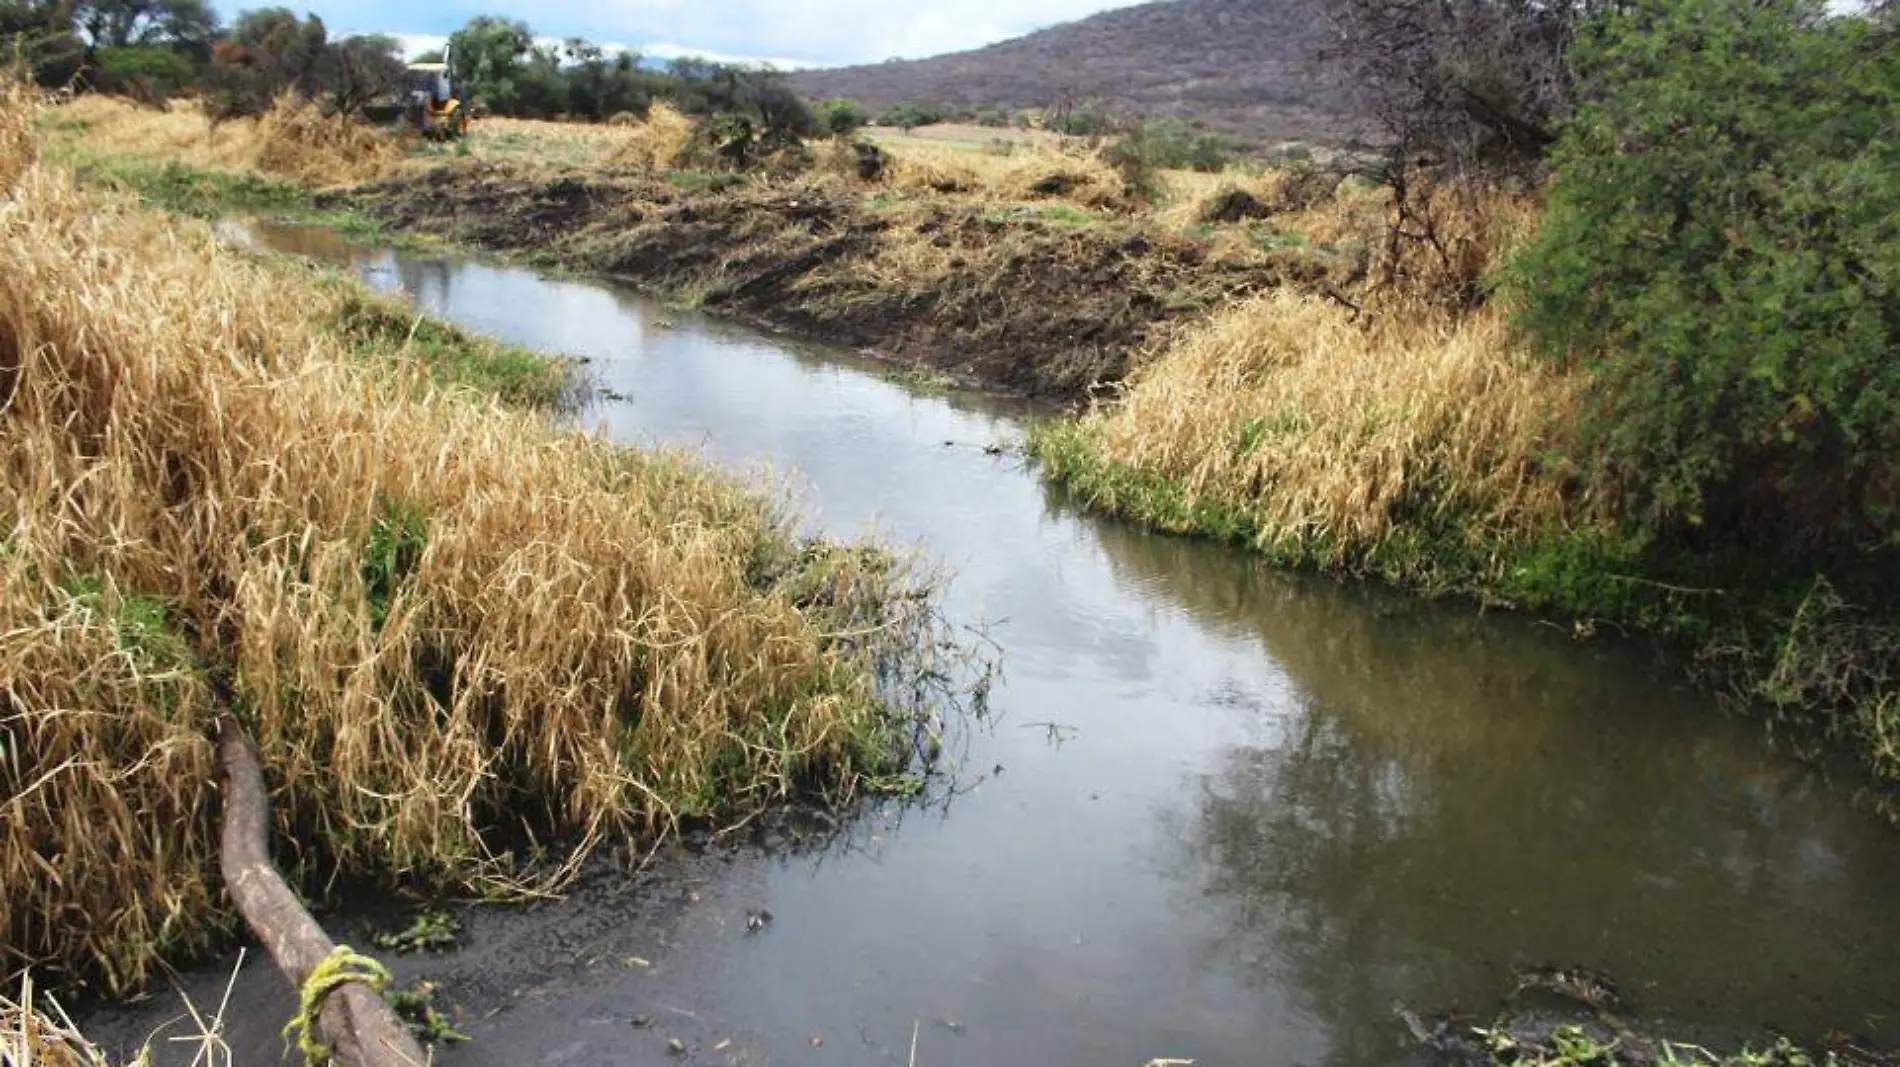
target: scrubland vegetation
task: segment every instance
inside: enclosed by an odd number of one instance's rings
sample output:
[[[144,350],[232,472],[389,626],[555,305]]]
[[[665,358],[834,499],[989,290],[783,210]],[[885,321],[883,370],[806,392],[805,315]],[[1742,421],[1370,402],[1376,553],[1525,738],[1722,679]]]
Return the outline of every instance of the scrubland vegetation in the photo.
[[[1095,505],[1173,530],[1236,538],[1273,557],[1563,615],[1585,636],[1603,625],[1657,633],[1684,643],[1746,701],[1857,751],[1884,791],[1900,781],[1900,619],[1895,618],[1896,341],[1900,189],[1890,179],[1900,67],[1892,23],[1877,13],[1834,16],[1811,4],[1673,3],[1613,12],[1528,13],[1522,25],[1483,5],[1453,6],[1437,25],[1404,0],[1359,0],[1339,6],[1367,46],[1355,71],[1389,122],[1387,246],[1397,267],[1353,295],[1279,292],[1225,312],[1151,352],[1116,397],[1077,423],[1046,426],[1034,444],[1052,476]],[[1457,77],[1493,78],[1484,109],[1458,104]]]
[[[231,929],[216,878],[214,719],[233,715],[257,741],[274,790],[285,861],[317,887],[336,872],[497,892],[560,873],[603,837],[660,832],[687,818],[738,816],[789,792],[845,795],[897,770],[895,741],[905,724],[879,671],[931,648],[928,605],[900,565],[875,549],[804,542],[770,499],[677,455],[635,453],[562,431],[495,398],[553,403],[561,371],[540,358],[475,341],[294,264],[256,259],[126,197],[79,189],[65,168],[39,160],[30,106],[16,92],[0,108],[0,343],[7,452],[0,561],[0,794],[8,798],[0,842],[5,965],[119,992],[139,988],[159,963],[201,950]]]

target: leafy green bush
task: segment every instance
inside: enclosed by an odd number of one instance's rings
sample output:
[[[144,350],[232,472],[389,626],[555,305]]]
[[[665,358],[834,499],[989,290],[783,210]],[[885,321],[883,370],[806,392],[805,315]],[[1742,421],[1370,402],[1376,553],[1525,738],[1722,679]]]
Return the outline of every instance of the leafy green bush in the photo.
[[[1113,132],[1117,125],[1114,117],[1105,106],[1092,102],[1054,109],[1045,117],[1045,127],[1055,132],[1073,136],[1094,137],[1105,136]]]
[[[837,98],[824,101],[816,108],[816,115],[819,125],[828,133],[834,136],[848,136],[869,123],[869,117],[861,105],[851,99]]]
[[[1204,172],[1218,172],[1231,162],[1236,154],[1233,146],[1227,139],[1206,130],[1202,124],[1174,119],[1158,119],[1143,123],[1139,129],[1151,162],[1156,166],[1175,169],[1191,169]]]
[[[911,104],[902,104],[887,109],[878,117],[878,125],[898,128],[906,131],[921,126],[933,125],[942,122],[944,117],[940,109]]]
[[[102,90],[127,95],[139,100],[161,103],[191,84],[198,75],[197,67],[187,56],[167,46],[134,45],[98,49],[95,60],[94,84]]]
[[[1862,549],[1900,544],[1900,466],[1900,137],[1900,48],[1878,24],[1855,16],[1831,17],[1819,0],[1649,0],[1591,24],[1572,54],[1586,96],[1553,154],[1554,180],[1543,224],[1509,271],[1522,325],[1553,354],[1585,364],[1599,377],[1580,445],[1599,486],[1630,516],[1661,532],[1745,535],[1765,550]]]

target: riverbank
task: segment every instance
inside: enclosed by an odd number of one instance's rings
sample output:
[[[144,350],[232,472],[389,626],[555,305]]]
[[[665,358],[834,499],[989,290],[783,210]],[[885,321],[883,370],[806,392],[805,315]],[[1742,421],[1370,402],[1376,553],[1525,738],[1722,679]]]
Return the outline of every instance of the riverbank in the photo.
[[[988,387],[1099,407],[1078,420],[1048,423],[1031,438],[1031,453],[1079,502],[1164,530],[1239,542],[1273,560],[1554,617],[1581,641],[1604,629],[1646,634],[1687,652],[1707,681],[1770,715],[1801,748],[1852,750],[1869,772],[1884,810],[1900,777],[1900,628],[1885,610],[1889,570],[1880,559],[1765,558],[1732,529],[1661,541],[1635,528],[1588,485],[1569,457],[1590,389],[1586,374],[1528,352],[1495,302],[1473,310],[1456,296],[1479,291],[1536,223],[1536,205],[1500,191],[1447,191],[1435,210],[1434,243],[1381,246],[1388,207],[1378,195],[1346,184],[1301,189],[1299,174],[1169,178],[1155,203],[1131,205],[1098,161],[977,155],[898,160],[876,181],[820,164],[790,176],[752,177],[665,168],[642,131],[514,122],[463,157],[369,162],[368,181],[318,195],[299,185],[274,196],[297,218],[346,219],[345,230],[444,241],[549,266],[631,279],[678,301],[860,349]],[[128,183],[173,198],[148,165]]]
[[[88,178],[118,185],[185,213],[254,212],[316,222],[374,242],[437,240],[530,263],[634,281],[663,297],[990,388],[1079,404],[1093,388],[1122,379],[1137,355],[1238,298],[1288,285],[1348,284],[1371,269],[1378,197],[1317,179],[1295,182],[1278,173],[1207,175],[1166,171],[1155,200],[1129,200],[1120,177],[1092,155],[1049,150],[955,153],[889,160],[879,178],[861,179],[849,152],[831,145],[794,176],[751,177],[671,165],[677,146],[652,148],[643,129],[501,122],[472,138],[466,154],[424,153],[395,165],[380,153],[365,154],[353,181],[323,187],[294,175],[349,173],[349,154],[315,165],[281,148],[273,155],[240,147],[274,131],[207,133],[185,105],[159,116],[117,102],[83,99],[42,121],[55,143]],[[273,169],[246,160],[294,158],[301,166]]]
[[[0,556],[0,669],[7,693],[0,794],[10,798],[0,849],[5,972],[32,967],[43,981],[122,994],[142,987],[161,964],[191,959],[233,932],[216,873],[216,775],[209,735],[218,716],[235,716],[255,738],[275,795],[280,862],[317,895],[338,875],[498,897],[560,882],[600,840],[660,835],[688,822],[738,820],[789,795],[844,798],[895,782],[918,709],[899,704],[887,683],[936,647],[930,593],[905,565],[873,546],[808,541],[768,492],[713,472],[686,454],[632,451],[554,428],[540,411],[572,392],[572,367],[430,322],[312,268],[231,249],[202,226],[77,186],[65,168],[39,161],[30,105],[15,95],[0,105],[0,343],[6,357],[6,541]]]

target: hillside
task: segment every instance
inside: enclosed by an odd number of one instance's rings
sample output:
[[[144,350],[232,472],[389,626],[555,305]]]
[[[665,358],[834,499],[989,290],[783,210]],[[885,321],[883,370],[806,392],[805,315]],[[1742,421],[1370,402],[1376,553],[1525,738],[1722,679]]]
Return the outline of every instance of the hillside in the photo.
[[[1260,141],[1287,139],[1335,140],[1344,132],[1338,105],[1312,75],[1307,60],[1317,27],[1301,0],[1166,0],[1091,16],[977,50],[924,59],[796,73],[793,84],[812,97],[851,96],[875,110],[902,103],[1018,109],[1046,107],[1058,100],[1096,98],[1149,115],[1197,119],[1220,131]]]

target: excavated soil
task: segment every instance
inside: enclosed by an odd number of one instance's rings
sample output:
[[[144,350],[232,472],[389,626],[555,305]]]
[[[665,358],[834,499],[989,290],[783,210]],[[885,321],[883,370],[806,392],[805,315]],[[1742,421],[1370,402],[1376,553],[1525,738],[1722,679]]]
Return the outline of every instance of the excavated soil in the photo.
[[[627,279],[711,310],[1011,392],[1072,401],[1125,375],[1135,357],[1177,326],[1241,295],[1291,281],[1286,266],[1214,257],[1202,243],[1112,218],[1082,224],[1043,217],[1039,209],[957,201],[901,201],[832,176],[809,176],[779,183],[748,181],[702,191],[685,192],[661,180],[586,172],[555,174],[504,164],[474,161],[353,189],[337,198],[398,232],[431,236],[564,268]]]

